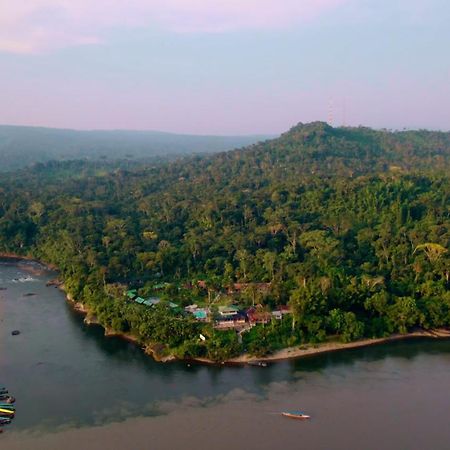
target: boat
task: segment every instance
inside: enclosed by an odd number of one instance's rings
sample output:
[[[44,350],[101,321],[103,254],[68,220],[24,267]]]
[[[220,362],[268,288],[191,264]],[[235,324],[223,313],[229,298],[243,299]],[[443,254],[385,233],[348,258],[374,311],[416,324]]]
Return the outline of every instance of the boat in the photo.
[[[0,395],[0,401],[11,404],[15,402],[15,398],[9,395]]]
[[[300,411],[287,411],[285,412],[281,412],[282,416],[294,419],[310,419],[310,416]]]
[[[7,403],[0,403],[0,408],[5,409],[15,409],[14,405]]]
[[[15,411],[15,407],[9,404],[0,404],[0,409],[7,409],[11,411]]]
[[[12,410],[0,408],[0,415],[14,415],[15,413],[15,411],[10,411]]]
[[[249,360],[248,365],[253,366],[263,367],[267,367],[269,365],[266,362],[262,361],[250,361]]]
[[[0,425],[4,425],[9,424],[11,423],[11,419],[9,418],[0,417]]]

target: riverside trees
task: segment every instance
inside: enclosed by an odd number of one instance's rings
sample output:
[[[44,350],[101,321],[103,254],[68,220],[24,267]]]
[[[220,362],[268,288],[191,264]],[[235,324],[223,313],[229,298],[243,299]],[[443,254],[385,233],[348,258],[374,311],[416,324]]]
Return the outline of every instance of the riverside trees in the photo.
[[[450,325],[449,247],[450,237],[449,197],[450,134],[423,132],[390,133],[363,129],[333,129],[321,123],[297,126],[277,139],[237,151],[124,170],[95,170],[86,162],[53,163],[0,177],[0,250],[33,255],[59,266],[73,296],[97,308],[100,319],[113,328],[134,333],[144,340],[162,340],[183,352],[215,355],[219,358],[236,353],[240,344],[228,335],[213,334],[208,348],[197,345],[198,325],[164,312],[152,317],[141,308],[113,297],[106,286],[117,283],[149,288],[156,282],[167,281],[179,287],[203,279],[209,301],[233,283],[270,282],[270,290],[263,295],[250,289],[234,300],[247,304],[258,302],[273,308],[289,302],[295,314],[287,321],[250,333],[241,344],[257,353],[304,341],[319,341],[337,333],[343,341],[407,331],[416,326],[428,328]],[[176,297],[181,291],[175,289],[169,294]]]

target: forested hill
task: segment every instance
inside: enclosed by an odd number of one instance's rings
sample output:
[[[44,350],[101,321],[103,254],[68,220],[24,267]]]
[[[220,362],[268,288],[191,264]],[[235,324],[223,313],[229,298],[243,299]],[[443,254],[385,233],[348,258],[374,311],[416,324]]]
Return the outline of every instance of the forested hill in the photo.
[[[258,189],[265,186],[278,187],[291,183],[305,185],[318,179],[329,178],[338,179],[357,178],[364,175],[397,175],[409,173],[429,172],[445,174],[450,165],[450,133],[426,131],[408,131],[400,132],[378,131],[368,128],[334,128],[322,122],[299,124],[276,139],[268,140],[243,148],[217,154],[179,160],[158,168],[158,182],[152,183],[152,190],[156,192],[163,191],[169,196],[171,192],[181,196],[198,192],[200,202],[206,186],[216,189],[243,191],[247,189]]]
[[[163,342],[172,350],[184,356],[208,355],[212,359],[223,359],[245,348],[259,354],[285,346],[324,339],[335,334],[346,340],[405,332],[415,327],[430,328],[450,325],[450,134],[424,131],[391,132],[357,128],[332,128],[322,122],[296,126],[279,138],[234,151],[211,155],[188,157],[169,163],[110,171],[100,170],[87,162],[47,163],[26,171],[0,175],[0,251],[33,255],[60,266],[71,295],[89,305],[104,325],[117,330],[130,332],[145,342]],[[291,322],[280,321],[268,327],[255,327],[239,345],[236,335],[215,333],[208,325],[183,320],[182,327],[173,312],[161,308],[156,315],[124,301],[120,286],[137,287],[142,295],[160,295],[183,306],[194,301],[203,304],[217,296],[242,308],[256,303],[269,310],[288,303],[293,311]],[[245,283],[249,288],[230,298],[226,293],[234,283]],[[208,338],[206,343],[198,343],[198,329]],[[270,287],[263,292],[252,288],[260,283]],[[165,282],[165,288],[155,294],[155,286]],[[206,289],[196,289],[198,280]]]
[[[255,174],[262,178],[266,173],[276,171],[281,178],[289,174],[319,174],[343,176],[354,176],[370,173],[374,173],[444,168],[450,162],[450,132],[412,131],[394,132],[373,130],[369,128],[333,128],[325,123],[318,122],[307,124],[298,124],[279,138],[259,143],[248,148],[222,154],[217,157],[204,159],[205,168],[222,167],[227,174],[242,172],[245,165],[248,171],[253,167]]]
[[[8,126],[2,125],[0,129],[0,171],[15,170],[36,163],[41,163],[53,160],[64,160],[83,159],[96,160],[139,159],[157,156],[164,156],[223,151],[251,144],[267,137],[261,136],[207,136],[185,135],[152,131],[82,131],[36,127]]]

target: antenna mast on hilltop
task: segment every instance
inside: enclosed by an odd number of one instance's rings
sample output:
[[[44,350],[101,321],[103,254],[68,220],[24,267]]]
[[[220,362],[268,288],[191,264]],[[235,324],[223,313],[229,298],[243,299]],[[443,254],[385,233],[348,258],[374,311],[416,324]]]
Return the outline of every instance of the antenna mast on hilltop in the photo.
[[[348,99],[344,98],[343,103],[343,127],[346,127],[347,125],[347,100]]]
[[[331,98],[329,99],[328,112],[328,119],[327,121],[330,126],[333,126],[334,118],[333,103],[333,99]]]

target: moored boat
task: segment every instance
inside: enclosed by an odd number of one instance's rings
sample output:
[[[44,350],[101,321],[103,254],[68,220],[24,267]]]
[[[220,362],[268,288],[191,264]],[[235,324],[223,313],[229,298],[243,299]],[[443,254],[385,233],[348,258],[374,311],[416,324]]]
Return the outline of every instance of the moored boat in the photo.
[[[0,409],[4,410],[8,410],[14,413],[15,412],[15,408],[10,405],[0,405]]]
[[[13,416],[15,413],[16,412],[8,409],[6,409],[0,408],[0,415]]]
[[[285,412],[281,412],[282,416],[294,419],[310,419],[310,416],[300,411],[287,411]]]
[[[267,367],[269,365],[264,361],[250,361],[249,360],[248,365],[253,366],[263,367]]]
[[[8,409],[13,410],[15,409],[15,406],[9,403],[0,403],[0,408],[4,409]]]
[[[13,404],[15,402],[15,398],[10,395],[8,390],[4,387],[0,387],[0,427],[11,423],[15,416],[15,408]],[[0,428],[0,433],[4,431]]]

